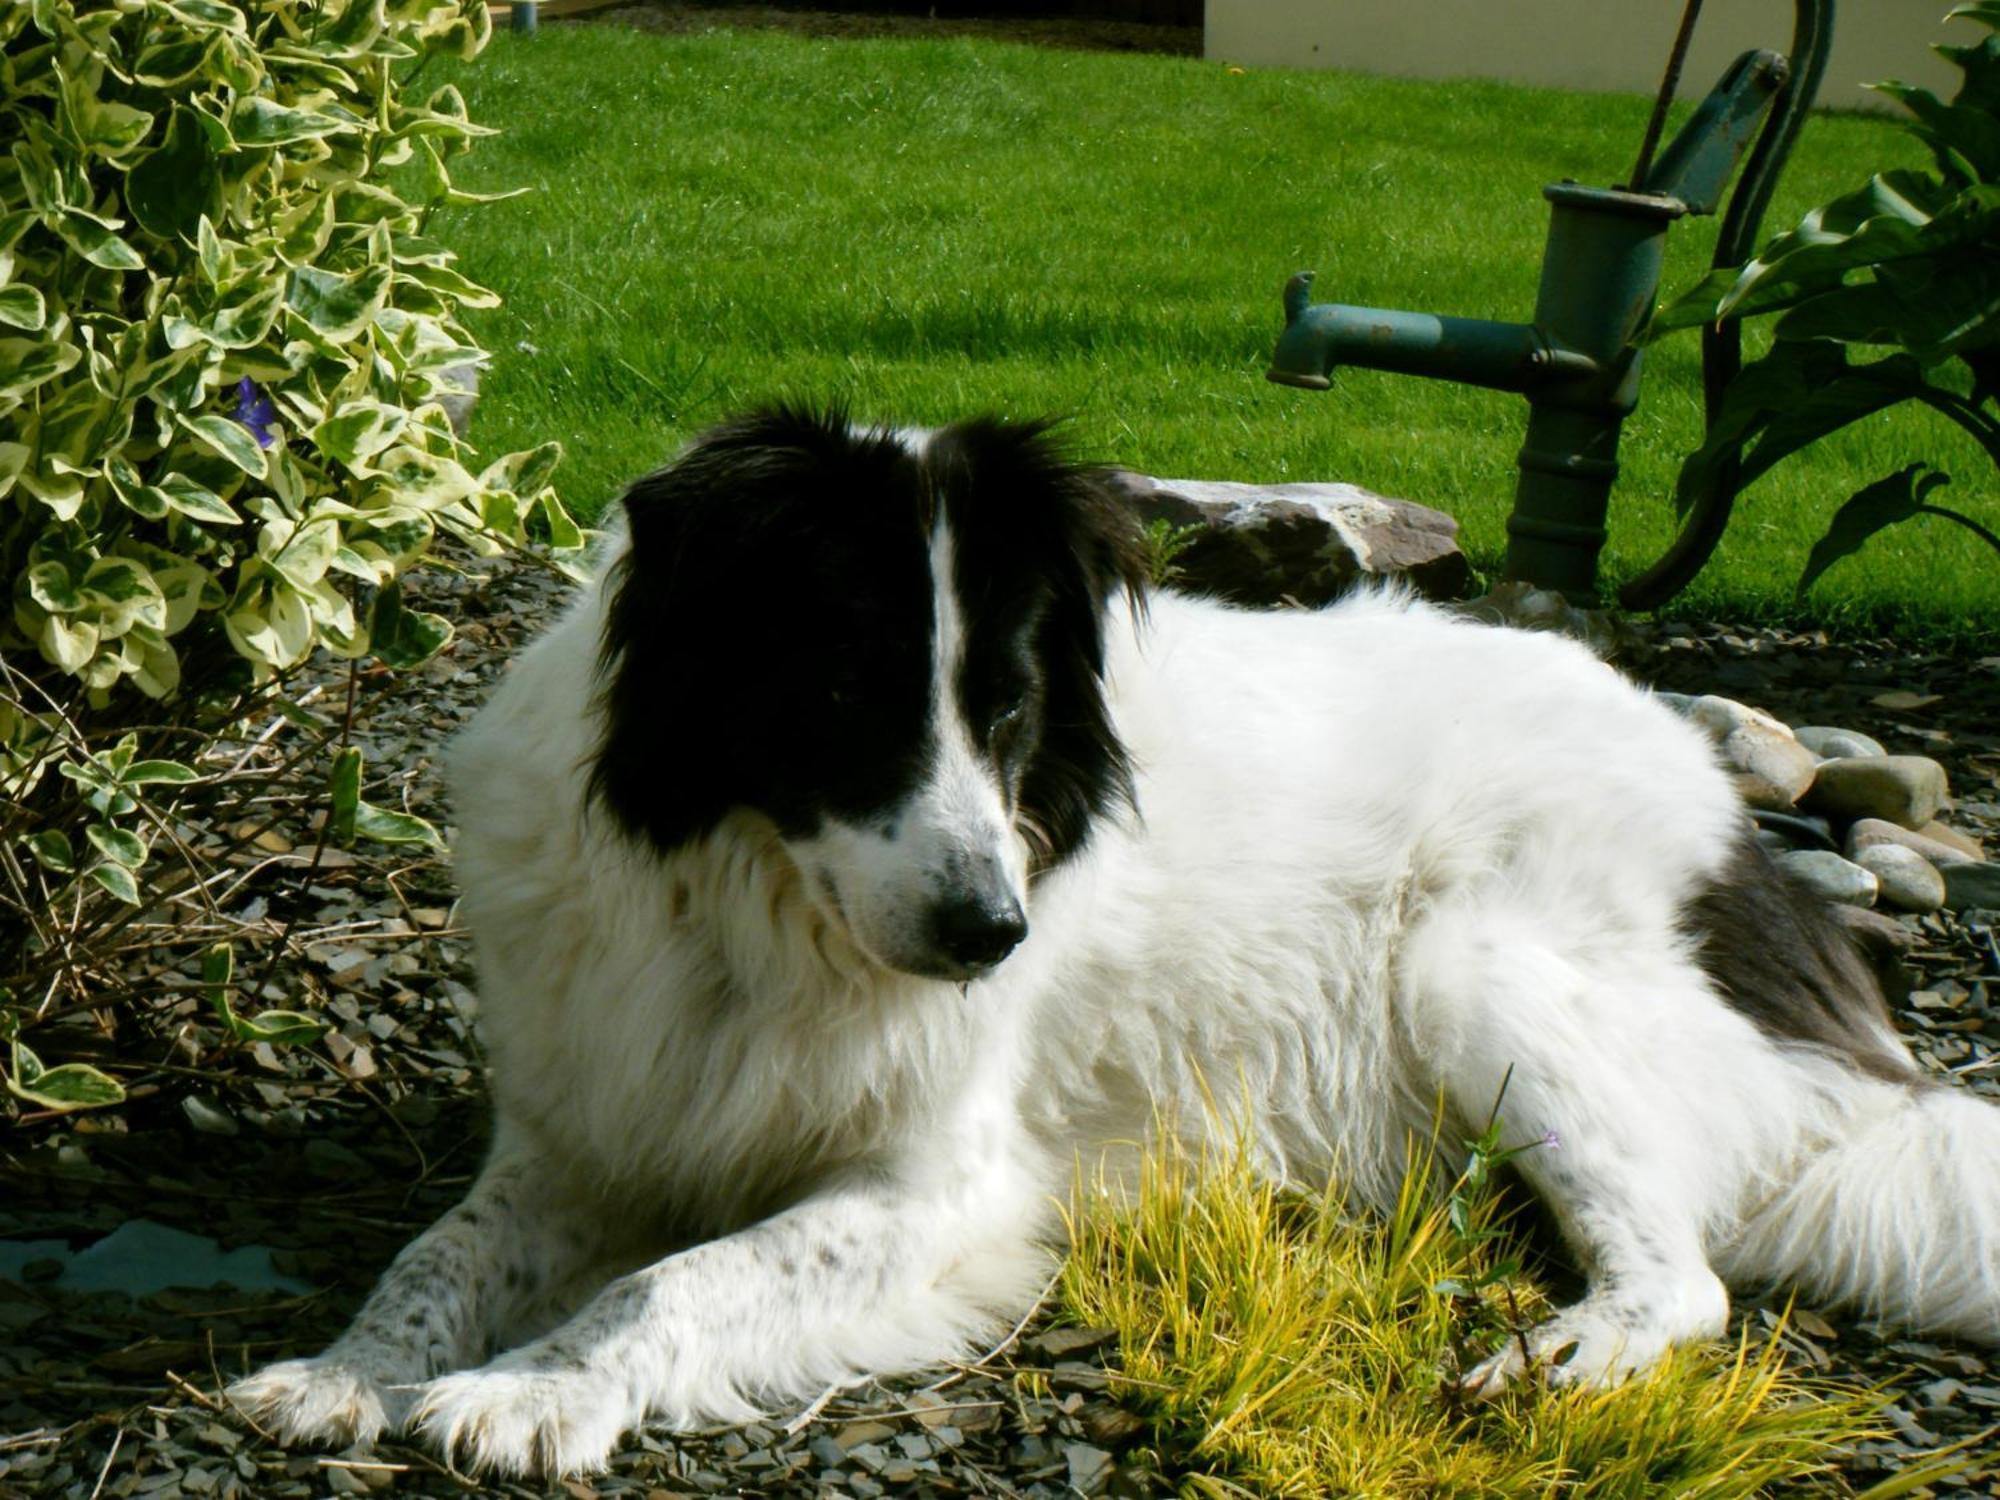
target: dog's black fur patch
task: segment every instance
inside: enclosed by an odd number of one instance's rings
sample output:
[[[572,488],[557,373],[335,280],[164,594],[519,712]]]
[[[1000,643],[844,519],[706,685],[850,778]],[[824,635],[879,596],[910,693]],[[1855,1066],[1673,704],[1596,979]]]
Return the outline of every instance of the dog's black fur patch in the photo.
[[[1722,875],[1691,902],[1684,921],[1697,940],[1697,960],[1727,1001],[1767,1035],[1784,1042],[1813,1046],[1842,1057],[1865,1072],[1894,1081],[1914,1082],[1918,1078],[1892,1040],[1893,1029],[1877,974],[1846,929],[1835,920],[1822,898],[1776,864],[1746,829]]]
[[[605,731],[591,775],[593,792],[625,826],[668,852],[704,835],[737,807],[763,812],[787,835],[811,835],[829,815],[854,823],[884,816],[916,783],[926,764],[934,622],[929,537],[941,510],[952,530],[969,641],[960,702],[1010,790],[1044,868],[1082,846],[1092,818],[1131,796],[1130,768],[1102,701],[1103,611],[1115,592],[1143,587],[1136,525],[1095,470],[1065,459],[1042,425],[980,420],[942,429],[920,457],[892,434],[853,430],[843,413],[773,409],[709,431],[673,464],[633,484],[624,498],[632,542],[613,580],[602,657]]]

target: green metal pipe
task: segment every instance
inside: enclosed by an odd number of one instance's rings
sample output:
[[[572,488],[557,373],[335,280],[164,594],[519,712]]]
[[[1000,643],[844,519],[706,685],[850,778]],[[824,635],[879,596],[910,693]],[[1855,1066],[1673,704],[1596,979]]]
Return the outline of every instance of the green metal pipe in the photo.
[[[1312,390],[1330,389],[1333,368],[1350,365],[1523,392],[1555,374],[1554,353],[1536,328],[1528,325],[1334,304],[1305,305],[1314,274],[1305,271],[1292,278],[1286,290],[1288,320],[1267,375],[1274,382]]]

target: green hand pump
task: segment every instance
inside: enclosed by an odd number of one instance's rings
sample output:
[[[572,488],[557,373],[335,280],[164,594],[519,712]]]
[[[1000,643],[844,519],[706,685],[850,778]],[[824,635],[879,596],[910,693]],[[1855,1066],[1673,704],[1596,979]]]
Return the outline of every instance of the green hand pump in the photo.
[[[1285,325],[1267,378],[1306,389],[1329,390],[1333,368],[1350,364],[1520,392],[1530,405],[1509,532],[1506,575],[1592,603],[1622,423],[1638,400],[1642,357],[1632,342],[1654,308],[1667,228],[1684,214],[1713,214],[1746,146],[1750,155],[1723,219],[1713,264],[1733,266],[1747,258],[1783,166],[1819,86],[1832,40],[1833,0],[1795,0],[1796,20],[1790,56],[1762,49],[1740,55],[1664,151],[1656,150],[1702,0],[1688,0],[1663,81],[1629,184],[1605,189],[1561,181],[1543,189],[1552,213],[1533,322],[1513,323],[1310,302],[1311,271],[1293,276],[1284,291]],[[1709,556],[1727,519],[1735,485],[1730,472],[1695,505],[1673,549],[1620,595],[1628,607],[1652,607],[1679,590]],[[1710,415],[1740,365],[1739,334],[1733,324],[1704,332],[1704,389]]]

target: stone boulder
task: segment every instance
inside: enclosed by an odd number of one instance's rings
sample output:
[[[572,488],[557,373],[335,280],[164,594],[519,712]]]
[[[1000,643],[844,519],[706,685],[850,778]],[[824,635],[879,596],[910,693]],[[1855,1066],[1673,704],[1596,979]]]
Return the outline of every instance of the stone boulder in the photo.
[[[1441,600],[1461,598],[1471,582],[1471,569],[1457,546],[1455,519],[1437,511],[1340,483],[1253,484],[1210,480],[1164,480],[1122,471],[1115,476],[1142,522],[1199,528],[1175,560],[1178,586],[1246,605],[1267,607],[1292,602],[1312,608],[1333,601],[1360,579],[1399,576],[1426,596]]]

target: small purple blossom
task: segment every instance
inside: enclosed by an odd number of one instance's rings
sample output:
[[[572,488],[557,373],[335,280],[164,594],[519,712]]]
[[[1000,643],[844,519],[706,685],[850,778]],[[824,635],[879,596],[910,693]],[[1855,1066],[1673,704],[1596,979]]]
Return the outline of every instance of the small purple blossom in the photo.
[[[272,446],[276,435],[276,414],[272,403],[250,376],[244,376],[237,385],[237,402],[234,414],[236,420],[251,432],[261,448],[267,449]]]
[[[1551,1150],[1560,1150],[1563,1143],[1559,1132],[1552,1128],[1547,1131],[1537,1142],[1539,1146]]]

